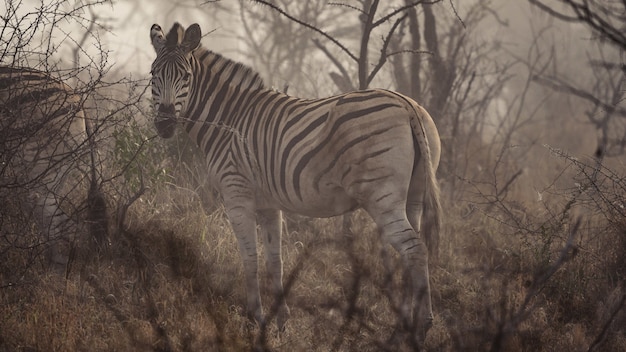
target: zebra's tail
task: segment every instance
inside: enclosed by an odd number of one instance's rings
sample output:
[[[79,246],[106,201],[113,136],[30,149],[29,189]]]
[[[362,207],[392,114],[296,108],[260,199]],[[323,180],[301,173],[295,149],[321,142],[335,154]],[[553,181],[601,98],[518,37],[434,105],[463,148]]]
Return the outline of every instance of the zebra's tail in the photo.
[[[419,147],[424,168],[425,178],[424,210],[422,219],[421,232],[428,248],[431,259],[436,261],[438,256],[439,238],[441,226],[441,214],[440,191],[436,176],[436,165],[433,165],[432,150],[426,129],[433,125],[425,123],[426,120],[432,119],[426,110],[415,102],[411,102],[415,112],[412,121],[413,135]]]

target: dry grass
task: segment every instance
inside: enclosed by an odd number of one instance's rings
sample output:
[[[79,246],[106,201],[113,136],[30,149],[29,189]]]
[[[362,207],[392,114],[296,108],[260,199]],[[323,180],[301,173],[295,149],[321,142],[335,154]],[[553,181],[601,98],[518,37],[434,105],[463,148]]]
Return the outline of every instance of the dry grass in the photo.
[[[354,216],[352,237],[340,234],[340,222],[333,219],[311,219],[287,216],[287,234],[283,236],[287,300],[293,311],[286,333],[278,334],[272,323],[265,332],[252,325],[242,316],[244,301],[241,264],[236,242],[220,207],[207,214],[196,192],[167,185],[143,197],[131,207],[127,216],[127,229],[114,235],[108,252],[98,256],[79,246],[67,280],[45,270],[38,261],[19,277],[12,274],[28,263],[29,251],[10,250],[2,266],[0,296],[0,351],[243,351],[257,346],[277,351],[380,351],[396,349],[388,341],[395,323],[395,307],[402,282],[398,274],[390,275],[397,266],[397,255],[385,255],[374,226],[363,211]],[[626,235],[624,224],[608,226],[604,218],[591,215],[576,229],[571,221],[556,221],[545,212],[522,207],[527,224],[545,221],[533,231],[504,224],[495,209],[469,208],[465,202],[445,202],[446,218],[439,259],[431,268],[435,322],[424,347],[429,351],[556,351],[621,350],[626,349],[624,288]],[[264,306],[271,316],[273,300],[261,265]],[[576,231],[575,246],[563,251],[571,231]]]

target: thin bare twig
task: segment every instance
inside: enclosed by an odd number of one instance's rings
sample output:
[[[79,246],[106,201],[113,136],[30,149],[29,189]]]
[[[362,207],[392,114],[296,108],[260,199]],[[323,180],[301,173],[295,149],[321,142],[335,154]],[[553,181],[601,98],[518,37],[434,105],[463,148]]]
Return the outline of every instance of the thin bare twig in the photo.
[[[340,72],[342,77],[345,81],[349,83],[353,91],[355,89],[349,74],[346,69],[337,58],[336,59],[325,46],[317,39],[312,40],[316,47],[322,51],[337,68]]]
[[[398,26],[408,17],[408,13],[397,19],[387,34],[386,38],[384,39],[378,63],[375,66],[370,73],[367,79],[367,85],[369,85],[376,75],[386,62],[389,56],[387,53],[387,49],[394,33]]]
[[[276,5],[271,3],[264,0],[252,0],[261,4],[269,7],[276,11],[290,20],[310,29],[326,38],[334,44],[336,45],[352,59],[355,61],[358,61],[357,57],[352,53],[341,43],[336,39],[324,31],[310,24],[296,18],[292,16],[282,9]]]

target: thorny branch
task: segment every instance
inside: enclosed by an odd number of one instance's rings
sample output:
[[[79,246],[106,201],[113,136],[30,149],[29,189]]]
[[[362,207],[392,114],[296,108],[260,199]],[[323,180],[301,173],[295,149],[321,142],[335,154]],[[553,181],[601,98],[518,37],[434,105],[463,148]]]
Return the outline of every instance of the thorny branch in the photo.
[[[626,33],[623,26],[626,16],[626,2],[622,1],[620,6],[618,1],[608,2],[601,0],[558,0],[573,12],[568,14],[555,9],[551,6],[546,4],[544,0],[527,0],[532,4],[554,17],[565,22],[581,22],[586,24],[601,36],[622,49],[626,49]]]
[[[320,29],[316,27],[298,19],[292,16],[276,5],[271,3],[264,0],[252,0],[266,6],[271,8],[276,11],[290,20],[310,29],[326,38],[339,47],[343,51],[351,58],[356,61],[358,61],[357,57],[348,50],[345,46],[332,36]]]

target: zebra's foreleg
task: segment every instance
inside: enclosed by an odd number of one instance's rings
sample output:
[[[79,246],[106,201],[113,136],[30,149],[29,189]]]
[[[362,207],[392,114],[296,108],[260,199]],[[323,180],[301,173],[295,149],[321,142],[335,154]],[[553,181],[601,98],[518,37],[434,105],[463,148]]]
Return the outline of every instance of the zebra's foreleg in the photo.
[[[260,225],[261,235],[264,241],[266,265],[268,273],[271,279],[272,289],[275,302],[274,307],[276,307],[277,324],[279,331],[284,331],[286,322],[290,314],[283,288],[282,278],[283,274],[283,264],[281,250],[281,245],[282,223],[281,212],[277,210],[265,210],[259,212],[257,218]]]
[[[247,304],[246,312],[249,319],[254,320],[261,326],[265,324],[261,301],[258,278],[258,262],[257,247],[256,224],[255,213],[252,207],[239,204],[234,205],[230,204],[225,204],[227,214],[235,234],[238,241],[240,253],[243,263],[246,290]]]

